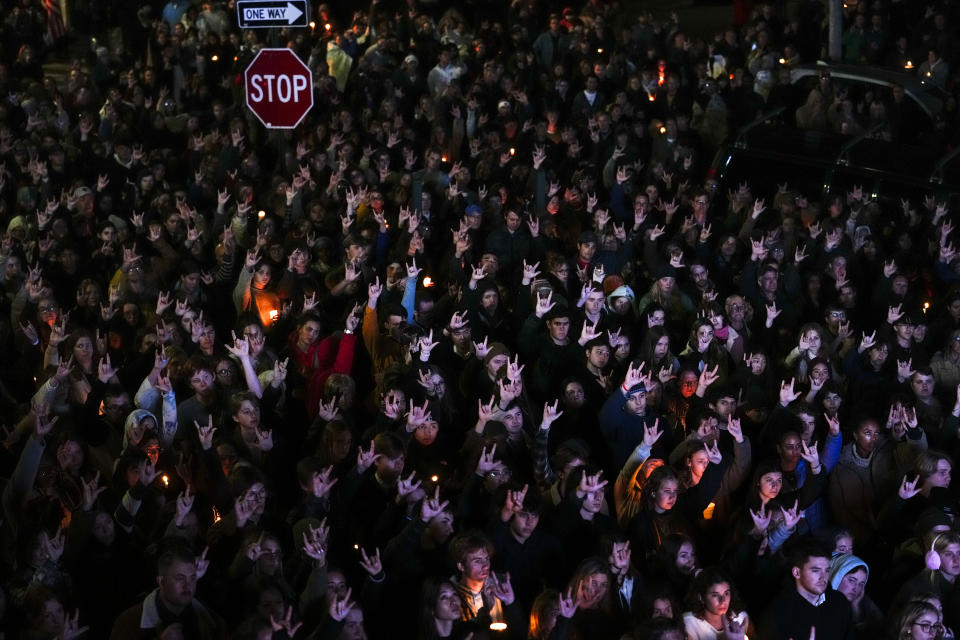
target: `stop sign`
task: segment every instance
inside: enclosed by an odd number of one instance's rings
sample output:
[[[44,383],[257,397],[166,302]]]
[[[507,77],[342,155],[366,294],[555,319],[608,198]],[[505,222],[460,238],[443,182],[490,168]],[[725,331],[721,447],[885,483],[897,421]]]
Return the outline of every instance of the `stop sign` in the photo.
[[[266,48],[259,51],[245,71],[245,89],[247,106],[267,128],[277,128],[286,129],[295,128],[313,106],[312,72],[293,51],[285,48]]]

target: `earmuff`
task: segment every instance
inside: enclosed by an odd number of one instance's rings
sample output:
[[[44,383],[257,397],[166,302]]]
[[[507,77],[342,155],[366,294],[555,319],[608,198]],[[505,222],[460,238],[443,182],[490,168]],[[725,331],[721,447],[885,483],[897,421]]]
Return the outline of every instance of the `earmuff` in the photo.
[[[925,555],[925,564],[928,569],[932,571],[938,571],[941,565],[941,559],[938,552],[935,550],[935,546],[938,541],[944,534],[940,533],[934,538],[929,551]]]

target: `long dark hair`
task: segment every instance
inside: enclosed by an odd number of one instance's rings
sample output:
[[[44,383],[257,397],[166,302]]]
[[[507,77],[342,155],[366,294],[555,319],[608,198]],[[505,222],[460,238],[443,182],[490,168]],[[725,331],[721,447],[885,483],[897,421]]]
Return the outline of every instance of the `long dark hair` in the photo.
[[[705,600],[708,589],[712,586],[721,583],[727,583],[731,590],[731,598],[729,611],[742,611],[742,604],[739,599],[733,580],[726,572],[718,567],[708,567],[701,571],[694,579],[690,587],[687,598],[687,607],[697,618],[702,618],[706,608]]]

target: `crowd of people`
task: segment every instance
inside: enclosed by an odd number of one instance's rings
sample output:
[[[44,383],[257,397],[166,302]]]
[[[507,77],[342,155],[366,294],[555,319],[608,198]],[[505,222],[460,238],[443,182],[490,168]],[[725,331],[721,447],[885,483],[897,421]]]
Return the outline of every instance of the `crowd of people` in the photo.
[[[709,42],[688,36],[676,16],[640,14],[634,22],[615,0],[567,6],[533,0],[491,3],[381,2],[342,16],[343,7],[315,6],[309,28],[240,31],[232,2],[5,2],[0,69],[0,345],[2,521],[0,525],[0,638],[141,638],[455,638],[699,640],[941,639],[960,631],[960,503],[951,472],[960,447],[960,263],[951,202],[936,195],[887,203],[859,185],[843,194],[800,193],[783,174],[774,193],[754,193],[749,183],[720,187],[706,168],[723,137],[790,95],[788,68],[820,57],[827,42],[824,3],[737,4],[734,25]],[[936,125],[940,144],[957,143],[957,3],[862,1],[845,4],[844,58],[933,76],[949,97]],[[315,107],[295,131],[265,130],[244,107],[243,68],[263,46],[291,47],[315,70]],[[825,76],[814,91],[833,116],[798,101],[797,126],[852,133],[886,119],[890,140],[906,135],[896,92],[850,96]],[[42,65],[87,48],[61,78]]]

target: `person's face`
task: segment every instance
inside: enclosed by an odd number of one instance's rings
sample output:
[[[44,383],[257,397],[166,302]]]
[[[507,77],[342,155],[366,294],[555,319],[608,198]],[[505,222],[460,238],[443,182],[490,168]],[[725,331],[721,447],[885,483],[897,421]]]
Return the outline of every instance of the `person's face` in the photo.
[[[656,310],[647,315],[648,321],[648,327],[658,326],[662,327],[665,323],[665,312],[662,310]]]
[[[276,575],[281,566],[282,552],[280,547],[277,541],[271,538],[264,541],[261,547],[263,553],[258,560],[259,569],[262,574],[271,576]]]
[[[599,513],[602,507],[604,495],[602,490],[595,490],[587,493],[582,503],[582,510],[594,514]]]
[[[424,446],[429,446],[435,441],[439,432],[439,427],[436,421],[431,420],[417,427],[414,433],[414,437],[417,442]]]
[[[871,366],[876,370],[878,370],[882,367],[886,360],[890,349],[885,345],[877,345],[869,351],[869,358]]]
[[[846,574],[838,586],[837,591],[841,593],[852,603],[860,599],[863,595],[868,576],[866,571],[863,567],[860,567]]]
[[[697,328],[696,333],[698,345],[702,345],[707,344],[713,340],[714,334],[714,327],[706,325],[702,325]]]
[[[379,456],[375,463],[376,473],[382,480],[388,483],[395,481],[399,477],[402,472],[405,460],[405,456],[401,455],[394,458],[390,458],[386,456]]]
[[[951,483],[952,465],[948,460],[942,459],[938,460],[936,468],[933,474],[932,473],[928,480],[928,485],[931,487],[938,487],[947,488]]]
[[[918,399],[928,399],[932,396],[934,387],[934,378],[930,375],[915,373],[911,382],[911,387]]]
[[[658,279],[658,284],[660,289],[662,293],[667,294],[671,293],[675,287],[675,278],[671,276],[667,276]]]
[[[94,349],[92,340],[88,337],[80,337],[74,345],[74,356],[79,360],[83,362],[88,362],[93,358]]]
[[[842,535],[835,541],[834,550],[835,554],[845,554],[853,552],[853,540],[850,536]]]
[[[913,640],[934,640],[939,637],[942,629],[942,625],[940,616],[934,612],[926,611],[910,624],[910,638]]]
[[[792,571],[795,582],[798,588],[810,594],[818,596],[825,592],[829,581],[829,559],[825,557],[810,557],[802,567],[793,567]]]
[[[115,538],[115,530],[113,518],[110,514],[103,512],[99,512],[95,518],[93,523],[92,532],[95,539],[103,545],[108,546],[112,544]]]
[[[673,619],[674,615],[671,602],[666,598],[658,598],[653,601],[652,606],[651,618],[655,619],[660,618]]]
[[[320,332],[320,324],[312,320],[304,323],[300,328],[298,332],[298,341],[301,346],[308,348],[313,345],[315,341],[319,338]]]
[[[791,468],[799,462],[801,449],[801,440],[800,436],[794,433],[789,433],[781,440],[777,447],[782,462]]]
[[[492,253],[485,253],[481,256],[480,265],[488,276],[494,276],[497,274],[499,266],[499,261],[496,255]]]
[[[952,543],[939,552],[941,563],[940,571],[951,580],[955,580],[960,574],[960,544]]]
[[[256,516],[262,515],[265,507],[267,496],[267,491],[263,483],[257,482],[252,485],[245,491],[241,497],[251,511]]]
[[[72,440],[68,440],[60,445],[57,450],[57,458],[60,469],[74,473],[78,472],[83,463],[83,452],[80,444]]]
[[[63,606],[59,600],[55,598],[51,598],[44,603],[41,609],[39,631],[49,634],[59,635],[63,630],[65,620]]]
[[[704,595],[704,605],[707,612],[713,615],[722,616],[728,612],[731,599],[731,588],[728,582],[721,582],[709,586]]]
[[[904,342],[908,342],[913,339],[915,331],[915,325],[902,322],[895,324],[894,329],[899,341]]]
[[[429,539],[439,544],[444,543],[453,532],[454,516],[450,511],[444,511],[439,514],[430,520],[426,529],[426,533]]]
[[[447,584],[441,584],[434,609],[434,615],[438,620],[445,621],[456,621],[460,619],[461,615],[461,603],[459,595],[453,587]]]
[[[905,296],[908,289],[909,283],[906,277],[902,276],[896,276],[891,283],[891,289],[894,294],[901,297]]]
[[[192,601],[196,592],[197,576],[196,564],[175,560],[165,572],[158,577],[159,594],[163,601],[174,608],[181,609],[188,606]]]
[[[596,243],[591,241],[592,242],[582,242],[578,244],[578,257],[581,262],[588,263],[592,261],[597,249]]]
[[[647,401],[647,395],[646,391],[641,391],[631,394],[628,398],[626,404],[626,411],[634,415],[643,415],[646,413]]]
[[[548,329],[552,340],[557,343],[561,343],[567,340],[567,338],[569,331],[570,322],[569,318],[563,317],[558,317],[548,321]]]
[[[212,389],[214,378],[213,373],[205,369],[198,370],[191,376],[190,383],[192,390],[198,395],[203,395],[209,393]]]
[[[591,291],[588,295],[584,304],[585,311],[589,314],[598,314],[603,307],[604,300],[603,293],[599,291]]]
[[[523,417],[521,409],[518,407],[513,407],[501,415],[501,420],[509,433],[515,433],[519,432],[523,425]]]
[[[684,542],[677,552],[675,563],[682,574],[692,576],[697,567],[697,559],[695,550],[692,544],[688,542]]]
[[[872,421],[866,421],[853,434],[854,441],[857,448],[862,454],[867,455],[871,454],[876,447],[880,434],[878,424]]]
[[[714,409],[722,420],[726,420],[736,412],[737,406],[737,400],[731,396],[724,396],[717,399],[713,406]]]
[[[338,639],[347,640],[366,640],[367,636],[364,626],[364,621],[362,609],[356,607],[351,609],[344,621],[343,629]]]
[[[490,359],[487,365],[488,372],[491,376],[496,374],[503,367],[509,362],[509,356],[505,354],[499,354],[490,358]]]
[[[828,392],[823,398],[823,406],[826,412],[831,416],[835,416],[838,412],[842,403],[842,397],[838,394],[834,392]]]
[[[775,293],[777,289],[779,278],[778,273],[772,270],[764,273],[760,276],[760,285],[762,290],[766,293]]]
[[[665,357],[669,351],[669,336],[661,336],[654,346],[653,353],[655,358],[659,360]]]
[[[462,573],[464,579],[478,582],[486,580],[489,575],[490,567],[490,558],[486,549],[476,549],[466,554],[460,563],[458,563],[458,567]]]
[[[585,395],[583,387],[579,382],[569,382],[564,390],[564,400],[566,405],[572,408],[579,408],[583,406],[585,399]]]
[[[512,233],[517,231],[521,225],[521,219],[519,215],[512,211],[510,211],[505,214],[504,218],[506,227],[508,231]]]
[[[758,491],[762,500],[767,501],[775,499],[781,490],[783,482],[782,477],[782,473],[778,472],[771,472],[762,475],[759,481]]]
[[[653,498],[654,508],[657,513],[664,513],[669,511],[675,506],[679,492],[679,486],[677,481],[673,478],[664,480],[653,494]]]
[[[685,398],[689,398],[693,396],[696,391],[698,384],[698,376],[694,373],[690,371],[686,371],[681,375],[680,386],[681,395]]]
[[[510,529],[516,539],[521,543],[526,542],[536,529],[540,517],[538,512],[518,511],[514,516],[510,522]]]
[[[236,414],[233,416],[235,421],[240,425],[241,429],[252,430],[260,426],[260,408],[252,402],[248,400],[242,400]]]
[[[821,339],[819,333],[813,329],[809,329],[804,335],[809,345],[809,354],[815,354],[819,353],[822,345]]]
[[[605,345],[593,346],[588,352],[587,355],[588,364],[594,368],[600,370],[606,367],[609,361],[610,355],[610,350],[608,346]]]
[[[810,376],[813,381],[820,385],[821,385],[830,379],[830,372],[828,366],[823,363],[818,363],[810,370]]]
[[[693,478],[700,479],[709,465],[709,457],[705,450],[699,450],[687,459],[686,465],[690,470]]]
[[[237,370],[232,360],[224,359],[217,362],[215,371],[217,380],[220,384],[228,387],[232,386],[237,379]]]
[[[498,307],[499,299],[499,295],[497,289],[488,289],[483,294],[481,298],[481,306],[489,313],[494,313]]]
[[[346,248],[346,256],[347,262],[354,263],[365,263],[368,252],[366,245],[352,244]]]
[[[267,588],[262,591],[259,598],[257,606],[257,611],[262,619],[268,620],[272,617],[277,620],[283,619],[284,611],[284,601],[281,593],[275,588]]]

